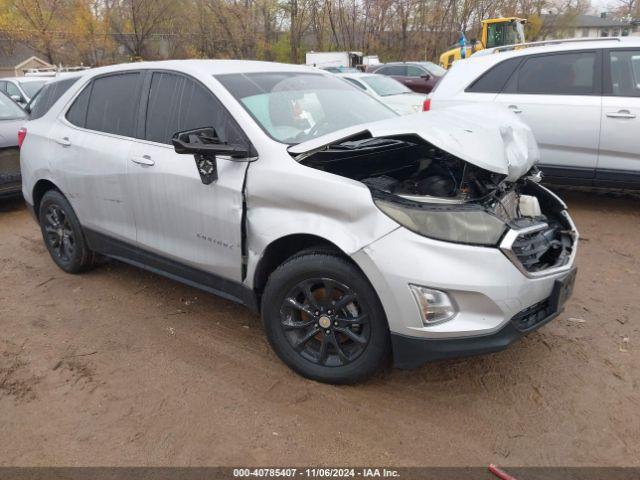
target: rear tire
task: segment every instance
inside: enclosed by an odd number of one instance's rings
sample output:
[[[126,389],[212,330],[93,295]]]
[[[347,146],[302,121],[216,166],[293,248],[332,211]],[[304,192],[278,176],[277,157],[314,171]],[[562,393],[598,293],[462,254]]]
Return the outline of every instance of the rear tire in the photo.
[[[63,270],[68,273],[79,273],[85,271],[93,266],[94,254],[88,247],[79,221],[67,199],[59,191],[51,190],[45,193],[40,203],[38,218],[45,245],[54,262]]]
[[[387,321],[380,301],[369,282],[355,266],[343,259],[334,255],[322,253],[312,253],[294,256],[278,267],[269,277],[262,299],[262,315],[268,340],[278,356],[291,368],[303,376],[321,382],[337,384],[350,384],[362,381],[370,377],[383,365],[390,353],[390,341]]]

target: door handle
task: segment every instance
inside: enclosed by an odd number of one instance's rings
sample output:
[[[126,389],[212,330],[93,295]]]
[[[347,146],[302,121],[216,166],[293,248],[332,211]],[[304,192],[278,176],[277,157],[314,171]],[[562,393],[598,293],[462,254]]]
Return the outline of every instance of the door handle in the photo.
[[[61,137],[63,138],[59,138],[55,139],[55,142],[65,147],[70,146],[71,146],[71,142],[68,137]]]
[[[141,156],[138,156],[130,158],[132,162],[143,166],[151,166],[155,165],[155,163],[151,158],[149,155],[145,155]]]
[[[509,105],[508,108],[514,113],[518,114],[522,113],[522,110],[517,107],[519,106],[515,105]]]
[[[636,115],[631,113],[629,110],[623,109],[616,112],[608,112],[607,111],[606,116],[610,118],[616,118],[631,119],[636,118]]]

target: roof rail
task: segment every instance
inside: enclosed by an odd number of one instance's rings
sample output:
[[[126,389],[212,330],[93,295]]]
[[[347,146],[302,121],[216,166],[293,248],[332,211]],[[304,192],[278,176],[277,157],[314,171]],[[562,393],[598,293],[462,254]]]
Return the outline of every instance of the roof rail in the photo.
[[[561,44],[568,43],[590,42],[613,41],[618,42],[622,41],[620,37],[598,37],[596,38],[583,38],[561,39],[532,42],[523,43],[491,48],[482,50],[474,54],[479,56],[506,51],[510,51],[522,48],[527,48],[540,46]]]

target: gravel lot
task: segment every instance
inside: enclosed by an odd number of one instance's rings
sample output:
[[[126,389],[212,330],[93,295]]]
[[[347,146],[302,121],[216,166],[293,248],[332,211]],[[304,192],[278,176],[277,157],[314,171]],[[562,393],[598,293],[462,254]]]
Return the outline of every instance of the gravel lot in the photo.
[[[39,230],[20,200],[0,202],[0,465],[178,465],[396,465],[555,465],[640,466],[640,326],[640,210],[637,198],[614,198],[590,193],[564,192],[583,239],[578,257],[579,273],[575,293],[562,316],[504,352],[478,358],[434,363],[412,371],[388,370],[362,386],[336,387],[309,382],[288,370],[271,351],[263,335],[259,318],[240,306],[146,272],[113,262],[80,276],[68,275],[57,269],[44,249]]]

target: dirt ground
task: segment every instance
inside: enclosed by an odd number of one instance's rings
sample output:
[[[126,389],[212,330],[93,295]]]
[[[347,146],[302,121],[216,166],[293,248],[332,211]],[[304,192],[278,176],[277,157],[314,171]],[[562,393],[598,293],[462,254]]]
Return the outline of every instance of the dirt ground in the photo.
[[[419,466],[444,465],[488,465],[640,466],[640,299],[640,200],[607,197],[591,193],[563,192],[583,237],[578,257],[579,275],[574,296],[560,317],[505,351],[484,357],[434,363],[412,371],[387,370],[366,384],[350,387],[328,386],[305,380],[288,370],[268,347],[258,317],[242,307],[175,282],[114,262],[77,277],[58,270],[44,249],[39,231],[21,201],[0,201],[0,465],[40,466],[113,465],[333,465]]]

